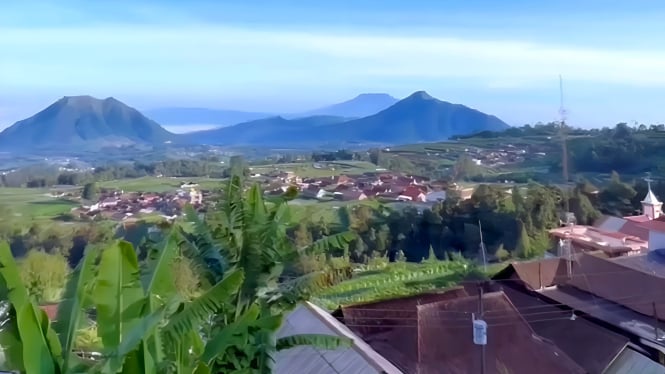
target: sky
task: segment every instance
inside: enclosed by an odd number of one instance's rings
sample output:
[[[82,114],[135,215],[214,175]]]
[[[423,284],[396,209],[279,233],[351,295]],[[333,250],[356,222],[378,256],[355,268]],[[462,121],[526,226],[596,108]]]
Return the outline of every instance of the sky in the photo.
[[[116,0],[3,0],[0,10],[0,129],[36,113],[61,97],[86,94],[102,98],[112,96],[138,109],[180,106],[286,113],[303,111],[347,100],[361,93],[382,92],[401,98],[421,89],[442,100],[463,104],[495,115],[512,125],[556,120],[560,104],[559,75],[564,79],[564,101],[570,125],[588,128],[613,125],[619,122],[665,123],[665,113],[660,109],[665,99],[665,30],[665,2],[641,0],[626,1],[598,0],[575,1],[479,0],[454,1],[434,0],[339,0],[335,1],[239,0],[140,1]]]

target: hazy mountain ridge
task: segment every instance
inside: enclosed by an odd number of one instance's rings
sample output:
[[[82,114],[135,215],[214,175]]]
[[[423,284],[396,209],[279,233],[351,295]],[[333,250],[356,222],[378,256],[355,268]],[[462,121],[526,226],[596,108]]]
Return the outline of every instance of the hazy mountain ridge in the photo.
[[[318,115],[289,119],[279,116],[273,116],[225,127],[177,135],[167,131],[156,122],[146,117],[138,111],[113,98],[101,100],[86,96],[65,97],[30,118],[18,122],[0,133],[0,151],[27,151],[36,149],[63,150],[73,147],[91,148],[105,146],[121,146],[137,144],[154,146],[171,142],[187,144],[308,147],[321,145],[340,146],[347,144],[397,144],[445,140],[456,135],[465,135],[483,131],[500,131],[510,126],[496,117],[462,105],[445,102],[432,97],[423,91],[419,91],[374,114],[360,118],[351,118],[342,116]],[[348,103],[355,105],[364,100],[376,103],[375,98],[390,101],[391,97],[383,93],[366,96],[361,95],[336,107],[349,109]]]
[[[157,123],[147,118],[137,110],[111,97],[102,100],[87,96],[64,97],[40,112],[29,118],[17,122],[0,133],[0,150],[24,150],[46,148],[64,148],[72,146],[123,145],[138,143],[153,144],[160,144],[177,139],[175,135],[167,131]]]
[[[234,110],[182,107],[169,107],[149,110],[145,111],[145,114],[163,126],[209,125],[224,126],[228,126],[269,117],[274,116],[274,114],[255,112],[249,112]]]

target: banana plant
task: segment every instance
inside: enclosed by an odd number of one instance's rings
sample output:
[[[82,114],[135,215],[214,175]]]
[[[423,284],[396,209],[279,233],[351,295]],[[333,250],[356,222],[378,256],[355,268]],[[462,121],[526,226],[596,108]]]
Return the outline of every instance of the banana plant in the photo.
[[[304,253],[324,253],[332,248],[343,248],[356,237],[353,233],[347,232],[325,238],[305,248],[295,248],[285,232],[291,220],[287,199],[276,200],[270,206],[265,203],[259,185],[254,185],[245,194],[240,178],[233,176],[226,187],[224,197],[217,205],[218,209],[210,220],[216,224],[212,228],[191,208],[186,208],[186,220],[189,224],[189,230],[181,229],[181,244],[187,253],[205,268],[208,279],[217,279],[224,276],[224,269],[239,268],[245,273],[244,281],[235,299],[234,307],[217,314],[212,322],[201,360],[215,372],[233,373],[250,371],[270,374],[274,353],[280,349],[287,349],[295,345],[313,345],[327,349],[347,345],[348,340],[326,335],[301,335],[276,339],[276,335],[286,314],[300,302],[307,299],[309,292],[317,287],[322,274],[315,273],[294,279],[284,279],[284,268]]]
[[[51,325],[46,315],[30,298],[18,275],[18,268],[7,244],[0,244],[0,296],[9,301],[11,308],[0,332],[0,340],[6,359],[3,369],[17,370],[28,374],[73,373],[160,373],[169,368],[178,373],[204,372],[207,368],[196,354],[203,354],[203,344],[196,328],[233,298],[242,284],[243,276],[241,271],[229,271],[223,279],[190,303],[176,296],[170,264],[177,253],[176,241],[171,235],[149,260],[142,277],[135,250],[131,244],[121,241],[99,252],[88,252],[69,280],[65,292],[65,299],[59,304],[57,322]],[[89,309],[96,311],[98,331],[102,342],[101,359],[95,361],[83,360],[73,352],[76,335]]]

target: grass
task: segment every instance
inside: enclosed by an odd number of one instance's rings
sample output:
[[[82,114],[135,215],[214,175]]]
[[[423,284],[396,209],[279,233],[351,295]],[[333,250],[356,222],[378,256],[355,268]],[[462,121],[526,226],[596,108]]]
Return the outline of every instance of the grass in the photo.
[[[120,189],[125,191],[136,192],[156,192],[154,193],[174,191],[179,188],[183,183],[188,182],[198,183],[202,189],[212,189],[222,186],[223,179],[196,177],[189,178],[181,177],[142,177],[140,178],[124,179],[101,182],[98,184],[100,187]]]
[[[73,208],[79,205],[75,202],[50,196],[49,189],[11,188],[0,188],[0,204],[8,208],[13,216],[15,220],[28,219],[50,219],[64,213],[68,213]]]
[[[477,272],[475,267],[464,261],[436,261],[420,263],[410,263],[400,262],[387,264],[383,268],[362,271],[354,276],[354,278],[325,289],[320,292],[315,296],[313,301],[326,308],[333,309],[340,305],[345,306],[362,303],[390,299],[418,294],[433,290],[452,287]]]
[[[357,161],[340,161],[338,162],[323,162],[319,164],[328,165],[328,167],[321,168],[313,168],[313,162],[292,163],[284,164],[277,164],[253,166],[251,168],[252,173],[268,173],[275,170],[290,171],[301,177],[311,178],[315,178],[335,176],[343,174],[361,174],[367,172],[376,172],[377,166],[369,162]]]
[[[315,223],[322,220],[329,224],[340,224],[339,208],[344,207],[351,209],[355,206],[364,205],[376,208],[380,204],[375,200],[351,201],[332,201],[320,202],[316,200],[297,200],[289,203],[291,215],[291,223],[297,223],[303,221],[307,221]]]

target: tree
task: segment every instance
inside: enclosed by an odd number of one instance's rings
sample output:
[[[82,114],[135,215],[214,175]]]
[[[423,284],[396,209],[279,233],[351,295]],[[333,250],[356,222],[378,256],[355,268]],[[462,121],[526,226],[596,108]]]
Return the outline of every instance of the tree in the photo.
[[[531,246],[530,239],[527,232],[524,224],[520,221],[518,221],[519,233],[517,244],[515,249],[515,253],[522,258],[527,259],[533,257],[534,253],[533,249]]]
[[[82,193],[82,199],[90,201],[94,201],[97,200],[97,188],[95,183],[93,182],[89,182],[84,185]]]

